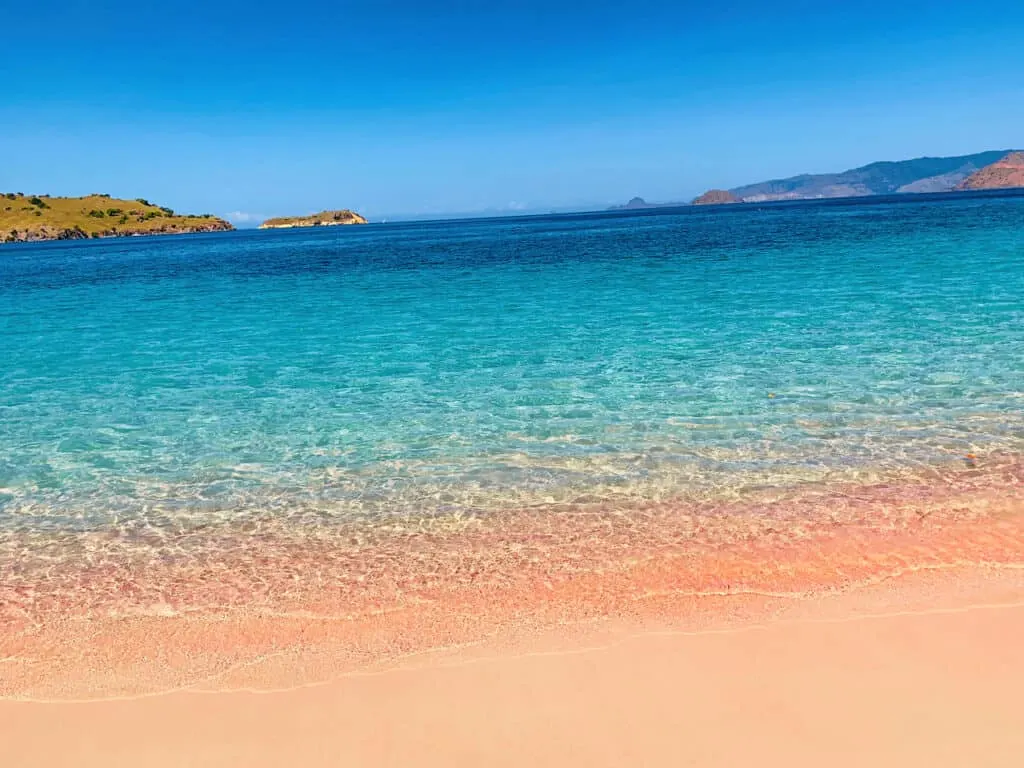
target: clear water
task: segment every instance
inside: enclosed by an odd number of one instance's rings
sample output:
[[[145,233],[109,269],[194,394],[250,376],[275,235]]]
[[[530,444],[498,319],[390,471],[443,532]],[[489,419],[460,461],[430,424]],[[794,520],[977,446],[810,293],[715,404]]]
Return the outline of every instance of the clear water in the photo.
[[[753,489],[876,479],[936,469],[975,455],[1022,453],[1024,439],[1024,198],[951,198],[941,201],[696,210],[654,215],[591,215],[14,246],[0,248],[0,530],[168,529],[263,518],[327,526],[337,521],[457,514],[600,499],[736,498]]]

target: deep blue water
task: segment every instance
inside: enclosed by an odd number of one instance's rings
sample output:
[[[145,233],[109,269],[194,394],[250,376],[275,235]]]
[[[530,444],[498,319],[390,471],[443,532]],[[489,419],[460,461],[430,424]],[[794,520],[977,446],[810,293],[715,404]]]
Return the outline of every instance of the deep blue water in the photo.
[[[620,215],[584,215],[0,246],[0,528],[82,528],[280,515],[327,524],[335,518],[486,510],[597,497],[625,503],[678,496],[736,496],[756,487],[855,481],[942,469],[967,453],[1022,452],[1024,437],[1024,197],[979,197],[907,202],[769,206]]]

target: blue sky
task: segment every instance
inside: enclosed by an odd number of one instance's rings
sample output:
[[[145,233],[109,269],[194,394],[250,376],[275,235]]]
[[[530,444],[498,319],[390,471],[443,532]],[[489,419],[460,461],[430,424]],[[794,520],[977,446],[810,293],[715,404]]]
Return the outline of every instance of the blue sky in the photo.
[[[465,2],[413,3],[400,0],[262,5],[247,2],[163,3],[54,0],[40,4],[3,1],[4,41],[0,68],[0,189],[57,195],[102,191],[125,197],[143,196],[181,210],[258,217],[351,206],[372,217],[602,206],[640,195],[650,200],[686,200],[704,190],[799,173],[840,170],[875,160],[964,153],[1024,145],[1024,1],[763,2],[671,3]]]

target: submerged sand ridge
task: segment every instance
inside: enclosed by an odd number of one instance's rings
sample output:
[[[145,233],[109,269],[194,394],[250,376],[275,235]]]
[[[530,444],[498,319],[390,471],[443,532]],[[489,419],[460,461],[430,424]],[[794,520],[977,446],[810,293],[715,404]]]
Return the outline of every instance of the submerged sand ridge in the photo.
[[[1024,464],[1007,455],[973,466],[890,483],[804,488],[750,494],[739,501],[654,503],[626,508],[587,504],[571,508],[522,510],[477,519],[308,530],[206,528],[156,542],[100,532],[33,540],[29,549],[18,535],[5,534],[1,548],[5,577],[0,596],[4,632],[0,648],[0,695],[13,698],[86,699],[150,693],[194,686],[272,688],[327,679],[436,649],[528,637],[555,627],[612,620],[668,620],[696,626],[745,621],[809,596],[852,589],[913,573],[974,568],[1013,570],[1024,564],[1024,506],[1021,493]]]

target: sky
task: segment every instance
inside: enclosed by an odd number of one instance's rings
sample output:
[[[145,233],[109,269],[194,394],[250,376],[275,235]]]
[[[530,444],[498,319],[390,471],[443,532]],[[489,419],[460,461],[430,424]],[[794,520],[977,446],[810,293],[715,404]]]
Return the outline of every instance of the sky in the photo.
[[[117,197],[144,197],[182,211],[222,215],[243,226],[268,217],[350,206],[373,219],[603,207],[639,195],[651,201],[685,201],[705,190],[807,172],[837,171],[878,160],[1024,147],[1024,4],[1021,0],[737,2],[490,2],[378,0],[260,4],[215,0],[160,3],[114,0],[53,0],[39,4],[0,0],[0,190],[68,196],[102,191]]]

